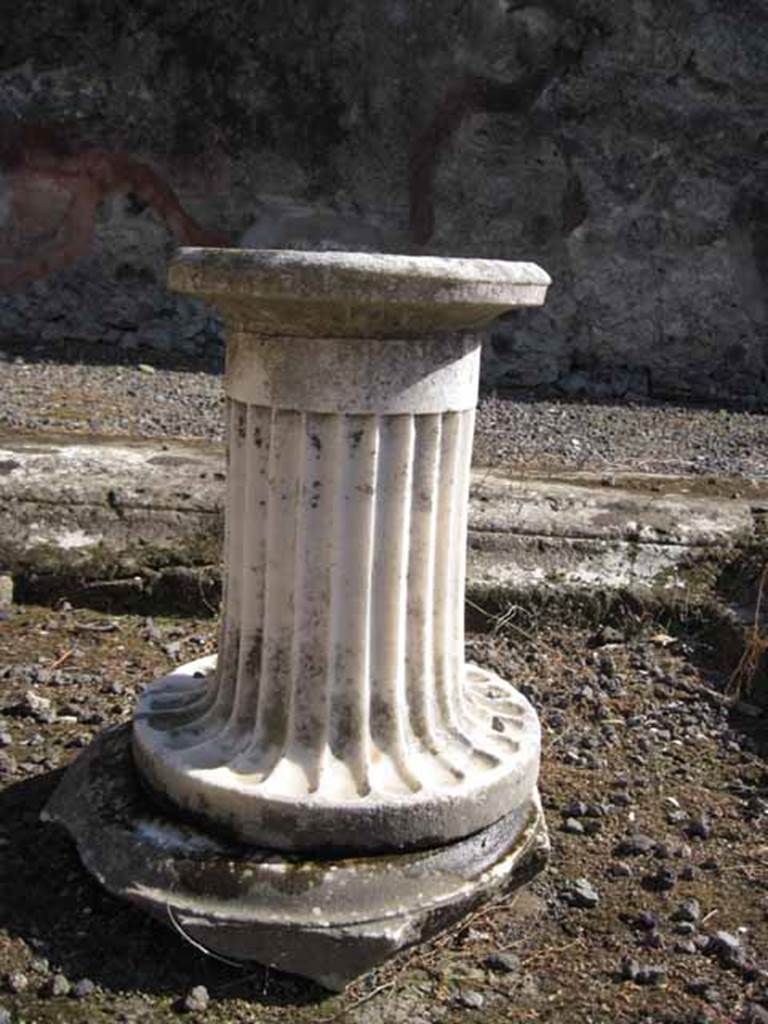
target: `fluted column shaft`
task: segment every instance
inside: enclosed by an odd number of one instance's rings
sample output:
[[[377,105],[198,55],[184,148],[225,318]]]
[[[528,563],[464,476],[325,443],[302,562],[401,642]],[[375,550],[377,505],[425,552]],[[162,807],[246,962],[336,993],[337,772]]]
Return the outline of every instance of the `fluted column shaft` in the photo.
[[[336,775],[332,790],[339,796],[363,795],[371,789],[371,772],[387,775],[387,787],[408,792],[419,784],[408,762],[408,747],[415,736],[428,743],[438,730],[451,730],[457,718],[463,655],[464,516],[466,507],[473,422],[472,409],[442,413],[331,413],[277,409],[230,400],[227,587],[217,688],[220,714],[253,736],[246,756],[254,773],[269,774],[281,758],[305,775],[309,792],[320,790],[323,776]]]

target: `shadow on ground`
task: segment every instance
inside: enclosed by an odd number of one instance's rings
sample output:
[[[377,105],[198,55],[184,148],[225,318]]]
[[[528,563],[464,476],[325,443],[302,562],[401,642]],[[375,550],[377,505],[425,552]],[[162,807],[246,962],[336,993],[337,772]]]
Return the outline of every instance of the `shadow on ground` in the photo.
[[[0,829],[5,841],[0,892],[0,926],[23,941],[74,982],[86,976],[102,988],[114,992],[149,993],[174,997],[195,985],[205,985],[213,997],[243,998],[266,1005],[308,1005],[327,999],[328,993],[313,983],[251,964],[241,968],[216,961],[181,941],[179,936],[123,901],[116,900],[91,879],[80,863],[74,846],[62,828],[40,822],[40,812],[62,776],[61,769],[17,783],[0,792]]]
[[[0,336],[0,350],[9,362],[19,358],[28,364],[55,363],[73,365],[111,366],[134,366],[138,363],[146,362],[159,369],[218,374],[223,372],[224,359],[222,350],[212,350],[204,354],[192,355],[181,352],[161,353],[154,349],[144,346],[126,351],[111,343],[105,342],[87,342],[65,339],[54,342],[32,342],[28,339]]]

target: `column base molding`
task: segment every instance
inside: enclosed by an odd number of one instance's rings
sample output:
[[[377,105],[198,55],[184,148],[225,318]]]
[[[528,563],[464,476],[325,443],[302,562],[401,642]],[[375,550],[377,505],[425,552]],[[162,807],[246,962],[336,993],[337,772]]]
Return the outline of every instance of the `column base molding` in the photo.
[[[133,754],[137,770],[159,804],[191,821],[240,842],[325,856],[343,852],[374,854],[435,847],[475,833],[528,803],[535,789],[539,766],[540,728],[537,715],[524,696],[500,676],[468,662],[463,668],[461,713],[452,736],[447,730],[435,735],[431,751],[418,741],[407,755],[412,765],[420,767],[424,784],[405,791],[382,772],[382,784],[341,800],[323,784],[310,791],[300,762],[290,747],[272,752],[268,771],[257,773],[252,765],[265,759],[248,732],[238,733],[230,716],[214,720],[190,738],[187,709],[203,704],[208,687],[215,681],[216,655],[183,665],[148,687],[139,699],[133,721]],[[333,783],[333,772],[342,769],[327,747],[323,760]],[[372,769],[384,757],[371,745]]]
[[[105,730],[71,766],[43,812],[43,819],[64,825],[76,843],[83,862],[111,893],[134,902],[214,954],[301,975],[335,991],[397,952],[440,933],[487,899],[525,884],[544,867],[550,850],[542,810],[536,791],[525,804],[478,833],[438,848],[380,856],[320,859],[232,843],[162,813],[140,783],[132,759],[130,725]]]

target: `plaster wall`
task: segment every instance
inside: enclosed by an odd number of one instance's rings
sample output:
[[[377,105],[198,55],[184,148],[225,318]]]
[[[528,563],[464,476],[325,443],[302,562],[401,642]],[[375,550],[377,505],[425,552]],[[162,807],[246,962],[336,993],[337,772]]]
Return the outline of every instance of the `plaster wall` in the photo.
[[[568,395],[740,400],[755,404],[767,401],[768,136],[763,105],[768,76],[768,26],[759,0],[547,0],[529,5],[473,0],[269,2],[265,0],[197,0],[37,4],[22,0],[0,10],[0,335],[50,343],[66,337],[187,354],[221,351],[219,317],[197,300],[169,294],[164,281],[168,258],[178,244],[323,247],[509,258],[539,262],[555,279],[546,308],[519,313],[497,327],[486,357],[484,375],[487,385]]]

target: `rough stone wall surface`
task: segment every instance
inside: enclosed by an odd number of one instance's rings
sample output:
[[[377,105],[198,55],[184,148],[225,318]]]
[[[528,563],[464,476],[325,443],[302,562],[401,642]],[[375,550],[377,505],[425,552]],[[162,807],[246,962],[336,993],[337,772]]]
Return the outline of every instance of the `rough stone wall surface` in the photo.
[[[517,313],[498,327],[486,358],[486,381],[494,386],[591,395],[768,401],[768,121],[768,22],[764,0],[552,0],[529,5],[498,0],[284,0],[280,5],[263,0],[133,0],[60,0],[55,4],[0,4],[0,335],[37,339],[79,338],[186,353],[221,347],[220,322],[215,312],[164,288],[165,263],[177,244],[326,247],[421,252],[536,260],[555,278],[545,310]]]

